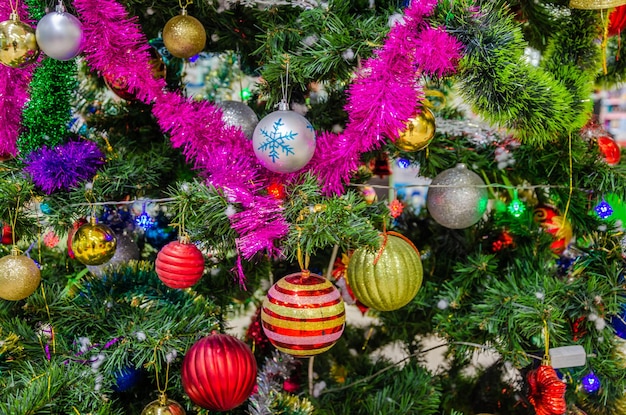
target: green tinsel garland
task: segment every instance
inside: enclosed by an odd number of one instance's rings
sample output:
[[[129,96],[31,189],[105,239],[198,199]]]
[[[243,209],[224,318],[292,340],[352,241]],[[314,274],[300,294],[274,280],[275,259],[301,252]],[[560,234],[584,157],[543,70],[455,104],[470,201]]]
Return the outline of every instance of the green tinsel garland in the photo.
[[[519,24],[509,10],[485,1],[476,2],[480,9],[472,7],[465,2],[444,2],[440,4],[440,20],[465,46],[465,57],[461,60],[458,77],[461,83],[461,91],[473,108],[488,121],[512,130],[517,138],[524,143],[539,147],[567,136],[584,126],[592,110],[590,99],[592,81],[599,71],[599,50],[596,41],[601,33],[598,15],[588,11],[574,10],[555,18],[561,30],[558,37],[551,36],[541,67],[534,66],[525,59],[524,51],[527,46]]]
[[[74,91],[78,85],[77,78],[77,69],[75,60],[61,61],[50,58],[44,57],[41,63],[35,71],[30,86],[31,97],[23,111],[23,131],[17,141],[18,150],[23,158],[33,151],[45,145],[51,147],[61,144],[68,135],[68,126],[71,119],[71,104]],[[35,0],[27,0],[30,16],[36,20],[40,20],[45,13],[42,2]]]

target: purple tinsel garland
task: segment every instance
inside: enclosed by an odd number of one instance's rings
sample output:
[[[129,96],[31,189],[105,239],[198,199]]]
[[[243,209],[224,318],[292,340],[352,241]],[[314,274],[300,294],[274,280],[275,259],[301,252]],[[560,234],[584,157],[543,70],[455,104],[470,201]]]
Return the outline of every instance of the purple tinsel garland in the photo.
[[[182,149],[189,162],[206,176],[209,184],[223,191],[230,201],[241,205],[242,210],[230,217],[232,227],[238,232],[237,246],[241,255],[248,259],[263,250],[273,256],[281,253],[275,242],[287,234],[289,227],[281,212],[280,202],[264,194],[272,174],[260,166],[248,141],[240,129],[226,126],[221,117],[221,110],[209,102],[195,102],[164,90],[165,82],[153,78],[149,63],[148,43],[135,18],[129,18],[123,6],[115,0],[75,0],[74,5],[82,19],[86,42],[84,54],[90,66],[103,74],[126,78],[130,92],[146,103],[153,103],[153,112],[163,131],[170,134],[172,145]],[[441,29],[431,29],[424,20],[435,8],[437,0],[414,0],[405,11],[404,23],[395,25],[391,30],[384,46],[366,63],[348,92],[349,121],[345,131],[339,135],[324,133],[319,136],[314,158],[307,168],[315,173],[327,192],[341,193],[350,176],[358,167],[361,153],[382,147],[386,138],[393,139],[416,112],[416,103],[424,96],[416,76],[419,71],[438,76],[452,72],[461,54],[461,44]],[[283,176],[287,181],[297,178],[301,173]]]
[[[17,153],[17,140],[19,136],[22,117],[22,110],[29,97],[28,90],[29,84],[35,67],[35,63],[22,68],[12,68],[0,64],[0,157],[9,156],[15,156]],[[11,12],[10,2],[3,2],[0,2],[0,21],[8,20]],[[23,23],[30,24],[27,7],[24,3],[20,4],[18,1],[18,15]]]
[[[52,148],[43,147],[32,152],[29,156],[24,170],[31,175],[34,184],[41,188],[47,195],[59,190],[68,190],[82,182],[93,178],[98,168],[104,164],[104,155],[95,143],[88,141],[71,141]]]

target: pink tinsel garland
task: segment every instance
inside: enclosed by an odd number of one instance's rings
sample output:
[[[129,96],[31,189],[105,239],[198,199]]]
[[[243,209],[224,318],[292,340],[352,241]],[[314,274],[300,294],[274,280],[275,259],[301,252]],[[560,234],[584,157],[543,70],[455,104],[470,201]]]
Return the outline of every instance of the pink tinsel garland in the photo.
[[[340,134],[324,133],[318,137],[316,152],[309,167],[328,193],[341,193],[360,163],[360,154],[382,147],[387,139],[395,140],[399,132],[403,130],[409,118],[415,115],[417,103],[423,99],[423,92],[417,78],[419,71],[435,76],[442,76],[453,72],[461,55],[461,43],[442,30],[430,28],[423,18],[430,15],[437,4],[436,0],[415,0],[405,9],[404,22],[393,26],[382,49],[376,51],[375,55],[364,63],[363,68],[348,89],[348,101],[346,107],[349,117],[345,130]]]
[[[75,0],[74,4],[82,20],[86,41],[84,53],[90,66],[103,74],[126,78],[130,90],[144,103],[153,103],[153,112],[164,132],[169,133],[173,146],[181,148],[189,161],[206,176],[209,184],[223,191],[232,203],[239,203],[243,210],[230,217],[232,227],[238,232],[237,246],[241,254],[247,259],[264,250],[271,255],[281,254],[275,242],[285,236],[289,227],[281,212],[280,202],[264,194],[269,180],[273,175],[260,166],[248,141],[240,129],[226,126],[221,117],[221,110],[208,102],[193,102],[178,95],[164,90],[165,82],[153,78],[149,63],[148,44],[135,19],[129,18],[123,6],[114,0]],[[319,136],[314,158],[307,168],[315,173],[327,192],[340,193],[358,166],[361,153],[382,147],[386,138],[393,139],[409,118],[415,115],[417,103],[423,94],[417,78],[418,70],[437,76],[452,72],[461,54],[461,45],[443,30],[430,28],[423,18],[435,9],[436,0],[414,0],[405,12],[404,23],[393,26],[384,46],[367,61],[348,91],[349,120],[345,131],[339,135],[324,133]],[[300,174],[288,175],[285,179],[294,179]]]
[[[35,68],[35,64],[27,66],[23,68],[13,68],[0,64],[0,113],[0,157],[13,156],[17,155],[17,140],[19,136],[22,117],[22,111],[25,104],[29,98],[28,90],[32,75]],[[12,11],[9,2],[0,2],[0,21],[8,20]],[[18,15],[23,23],[30,24],[27,8],[27,5],[18,3]]]
[[[230,217],[232,227],[241,235],[237,242],[239,252],[248,259],[258,252],[265,251],[271,255],[277,255],[279,250],[274,243],[288,233],[288,225],[281,213],[280,202],[269,196],[260,194],[266,182],[249,142],[240,129],[226,126],[222,119],[221,110],[209,102],[194,102],[174,93],[165,91],[165,81],[154,79],[150,66],[149,45],[135,18],[129,18],[123,6],[114,0],[75,0],[74,4],[82,20],[86,41],[84,55],[92,68],[115,78],[123,77],[127,81],[129,90],[145,103],[153,103],[153,112],[162,130],[169,134],[173,146],[182,148],[187,160],[207,178],[209,184],[223,191],[232,203],[242,204],[242,211]],[[243,283],[243,276],[239,272],[240,282]]]

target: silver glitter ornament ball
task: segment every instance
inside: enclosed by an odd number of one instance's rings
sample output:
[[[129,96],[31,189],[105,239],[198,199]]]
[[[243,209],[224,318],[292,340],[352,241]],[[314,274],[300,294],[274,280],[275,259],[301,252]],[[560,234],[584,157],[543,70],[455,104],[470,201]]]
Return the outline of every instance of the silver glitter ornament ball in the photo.
[[[432,218],[442,226],[453,229],[461,229],[469,227],[478,222],[487,209],[488,193],[483,180],[475,173],[467,169],[465,165],[459,163],[456,167],[443,171],[432,180],[427,196],[427,208]]]
[[[296,112],[288,110],[281,104],[280,110],[270,113],[259,122],[254,131],[252,139],[253,148],[256,156],[264,167],[274,172],[281,173],[291,173],[301,169],[312,159],[316,145],[316,137],[314,128],[306,118]]]
[[[222,119],[226,125],[240,128],[248,139],[251,139],[255,128],[259,121],[257,114],[247,105],[245,103],[236,101],[224,101],[216,104],[223,110]]]
[[[108,270],[121,266],[132,260],[136,260],[140,259],[140,254],[138,246],[131,235],[124,233],[120,234],[116,234],[117,244],[115,252],[112,258],[108,261],[101,265],[87,266],[90,272],[99,277],[104,276]]]
[[[37,42],[41,50],[48,56],[54,59],[64,61],[70,60],[79,54],[82,50],[83,36],[82,25],[78,18],[71,14],[67,13],[62,5],[58,5],[55,11],[48,13],[38,22],[35,33]]]

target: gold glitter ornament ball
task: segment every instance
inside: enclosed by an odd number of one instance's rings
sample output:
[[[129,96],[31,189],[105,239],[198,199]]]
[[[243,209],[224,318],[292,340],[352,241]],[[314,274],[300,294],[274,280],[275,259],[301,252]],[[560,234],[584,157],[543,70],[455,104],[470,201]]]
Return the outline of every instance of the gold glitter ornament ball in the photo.
[[[19,21],[17,14],[12,14],[10,19],[0,23],[0,62],[6,66],[14,68],[18,68],[26,66],[36,61],[40,51],[36,39],[35,30],[28,25]]]
[[[206,42],[206,32],[201,22],[197,19],[187,14],[186,10],[182,10],[181,14],[170,19],[166,24],[163,30],[162,36],[166,49],[174,56],[180,58],[189,58],[199,53],[204,49]]]
[[[177,402],[173,400],[168,398],[164,393],[158,399],[150,403],[142,410],[141,415],[186,415],[186,412],[182,406]]]
[[[95,218],[91,218],[90,222],[83,225],[76,231],[72,239],[72,250],[76,259],[86,265],[101,265],[108,261],[114,256],[117,245],[117,240],[113,231],[106,225],[96,223]]]
[[[16,249],[11,254],[0,259],[0,298],[5,300],[16,301],[21,300],[31,295],[37,288],[41,281],[39,268],[31,258],[23,255],[19,255]]]
[[[435,135],[435,118],[430,109],[424,107],[420,109],[420,113],[408,120],[405,130],[403,130],[395,141],[395,145],[400,149],[409,152],[418,151],[427,147]]]

